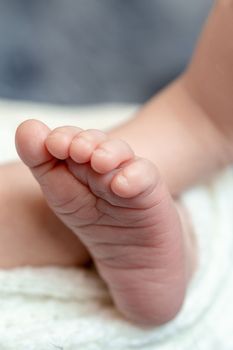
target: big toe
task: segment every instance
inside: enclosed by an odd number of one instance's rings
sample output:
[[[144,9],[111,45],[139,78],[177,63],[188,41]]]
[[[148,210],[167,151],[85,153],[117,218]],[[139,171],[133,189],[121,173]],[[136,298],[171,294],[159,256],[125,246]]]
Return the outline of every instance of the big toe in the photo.
[[[47,162],[53,158],[47,149],[45,145],[45,141],[51,131],[45,124],[36,120],[32,119],[24,122],[17,128],[15,139],[16,147],[18,153],[20,157],[25,164],[31,168],[33,168]]]

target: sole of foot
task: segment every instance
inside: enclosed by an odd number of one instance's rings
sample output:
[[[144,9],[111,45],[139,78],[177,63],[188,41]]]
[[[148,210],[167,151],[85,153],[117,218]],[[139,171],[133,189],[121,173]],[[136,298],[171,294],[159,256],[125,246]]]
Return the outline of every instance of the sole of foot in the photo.
[[[137,157],[127,143],[118,139],[109,139],[108,135],[98,130],[83,130],[77,127],[65,126],[50,130],[44,123],[34,120],[27,120],[19,126],[16,133],[16,145],[18,153],[24,163],[29,167],[39,184],[50,207],[66,226],[76,234],[90,253],[101,277],[106,283],[116,306],[131,321],[144,325],[160,325],[174,318],[180,309],[184,299],[187,282],[184,241],[180,219],[173,201],[155,165],[145,159]]]

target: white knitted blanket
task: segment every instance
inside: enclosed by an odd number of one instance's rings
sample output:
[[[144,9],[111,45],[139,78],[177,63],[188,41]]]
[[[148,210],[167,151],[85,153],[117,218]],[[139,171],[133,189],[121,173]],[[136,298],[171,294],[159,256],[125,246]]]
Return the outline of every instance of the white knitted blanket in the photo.
[[[190,212],[197,233],[200,255],[200,265],[188,291],[186,301],[180,313],[175,320],[164,326],[152,329],[144,329],[136,327],[122,318],[112,304],[108,292],[95,272],[83,269],[74,269],[50,267],[46,268],[22,268],[5,271],[0,269],[0,350],[110,350],[150,349],[163,350],[233,350],[233,304],[232,300],[233,284],[233,169],[227,169],[206,185],[197,187],[183,196],[183,201]],[[128,117],[135,108],[128,106],[103,106],[92,108],[65,108],[3,102],[0,105],[0,161],[16,159],[14,147],[14,130],[18,123],[28,117],[35,117],[47,122],[52,126],[71,124],[87,128],[92,127],[105,128],[116,124]]]

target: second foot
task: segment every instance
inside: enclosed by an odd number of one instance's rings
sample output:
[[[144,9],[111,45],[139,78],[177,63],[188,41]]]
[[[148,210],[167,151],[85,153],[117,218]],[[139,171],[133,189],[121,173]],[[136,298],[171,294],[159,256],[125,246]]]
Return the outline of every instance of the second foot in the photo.
[[[155,166],[150,161],[136,157],[128,144],[121,140],[109,139],[105,133],[97,130],[84,130],[74,127],[61,127],[52,131],[44,124],[35,120],[29,120],[20,125],[16,134],[16,143],[18,152],[21,158],[30,169],[39,183],[50,207],[61,220],[79,237],[90,253],[101,276],[107,284],[116,306],[126,317],[135,322],[147,325],[159,325],[173,319],[183,303],[187,282],[186,260],[182,229],[179,216],[172,199]]]

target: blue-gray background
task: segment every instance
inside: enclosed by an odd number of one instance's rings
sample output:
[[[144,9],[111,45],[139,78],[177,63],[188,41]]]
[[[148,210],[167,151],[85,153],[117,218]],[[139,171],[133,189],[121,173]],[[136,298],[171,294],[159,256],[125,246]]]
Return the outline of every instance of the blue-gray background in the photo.
[[[190,56],[198,34],[212,4],[212,0],[28,0],[0,0],[0,96],[5,98],[26,99],[37,101],[76,104],[107,102],[143,102],[178,74],[184,67]]]

